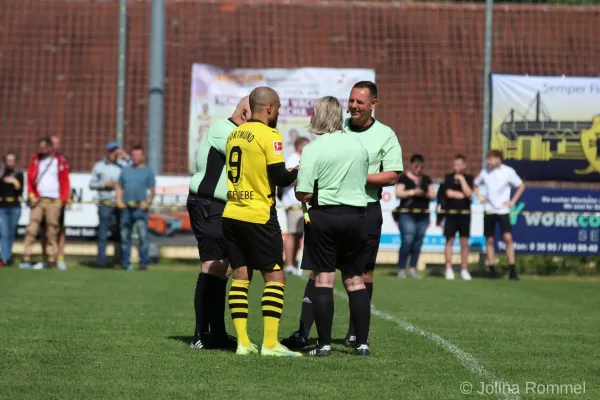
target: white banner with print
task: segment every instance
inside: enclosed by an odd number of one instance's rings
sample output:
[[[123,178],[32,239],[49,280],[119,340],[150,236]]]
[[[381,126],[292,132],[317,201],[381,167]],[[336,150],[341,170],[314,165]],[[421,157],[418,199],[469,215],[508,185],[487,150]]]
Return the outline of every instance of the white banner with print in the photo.
[[[241,98],[249,94],[255,88],[261,86],[271,87],[279,93],[282,104],[277,127],[284,138],[284,154],[286,158],[293,150],[293,144],[297,137],[312,137],[307,130],[314,101],[323,96],[333,96],[339,99],[344,109],[346,109],[351,88],[357,82],[365,80],[375,81],[375,71],[370,69],[301,68],[297,69],[240,69],[226,70],[212,65],[202,64],[194,64],[192,68],[191,98],[190,109],[188,152],[188,167],[190,173],[194,173],[195,155],[201,140],[211,124],[216,120],[230,117]]]

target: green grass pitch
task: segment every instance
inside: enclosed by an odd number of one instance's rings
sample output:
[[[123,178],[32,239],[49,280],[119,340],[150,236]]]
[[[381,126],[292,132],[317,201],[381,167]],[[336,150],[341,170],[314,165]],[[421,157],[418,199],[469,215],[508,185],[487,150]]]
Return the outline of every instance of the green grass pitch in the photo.
[[[418,281],[400,280],[382,275],[376,277],[373,304],[378,312],[371,317],[371,358],[355,358],[340,344],[334,344],[334,355],[326,359],[275,359],[258,356],[240,357],[230,352],[189,349],[194,320],[192,301],[197,269],[158,267],[151,271],[130,273],[72,268],[65,272],[0,269],[0,399],[316,399],[421,399],[514,398],[518,387],[521,399],[600,398],[600,281],[528,279],[516,282],[475,279],[469,283],[429,277]],[[304,288],[301,278],[288,277],[280,337],[288,336],[296,327]],[[260,346],[262,338],[260,299],[263,280],[256,276],[250,291],[249,337]],[[334,338],[344,337],[349,309],[343,297],[335,297]],[[472,394],[463,394],[468,387],[465,382],[472,384]],[[228,315],[227,320],[229,333],[235,333]],[[488,392],[478,395],[483,381]],[[507,385],[493,385],[496,379]],[[585,385],[585,393],[575,385]]]

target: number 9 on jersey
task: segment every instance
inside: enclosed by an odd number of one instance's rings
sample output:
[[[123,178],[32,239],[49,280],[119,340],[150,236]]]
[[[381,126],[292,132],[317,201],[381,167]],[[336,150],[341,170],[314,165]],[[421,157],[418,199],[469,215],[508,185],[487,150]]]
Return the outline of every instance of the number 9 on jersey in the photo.
[[[241,176],[242,158],[242,151],[239,146],[235,146],[230,149],[228,164],[229,168],[227,175],[230,182],[234,185],[238,185],[240,181]]]

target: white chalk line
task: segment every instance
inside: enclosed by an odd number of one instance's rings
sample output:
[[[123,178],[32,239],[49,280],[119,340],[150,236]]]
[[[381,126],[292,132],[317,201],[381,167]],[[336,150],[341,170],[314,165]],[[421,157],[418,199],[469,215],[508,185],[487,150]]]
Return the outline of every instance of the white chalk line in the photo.
[[[464,367],[468,370],[487,379],[489,383],[495,383],[501,397],[508,400],[517,400],[520,398],[518,394],[513,393],[509,390],[502,390],[502,388],[514,388],[515,386],[499,378],[493,373],[489,371],[472,355],[464,351],[454,344],[443,338],[437,334],[423,330],[405,320],[386,313],[379,310],[371,303],[371,314],[389,322],[396,324],[408,332],[419,335],[433,342],[453,355],[456,360]],[[348,296],[346,292],[342,292],[334,289],[334,294],[347,302]],[[308,279],[304,277],[298,277],[305,281]],[[463,393],[466,395],[472,393]]]

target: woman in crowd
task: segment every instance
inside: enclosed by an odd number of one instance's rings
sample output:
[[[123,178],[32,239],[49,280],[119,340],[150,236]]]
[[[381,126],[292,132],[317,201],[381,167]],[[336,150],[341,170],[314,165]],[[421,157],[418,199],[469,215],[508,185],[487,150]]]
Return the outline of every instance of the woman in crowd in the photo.
[[[396,187],[396,195],[401,201],[398,216],[398,224],[402,239],[399,257],[399,265],[398,278],[407,278],[406,269],[407,263],[410,259],[408,276],[416,279],[420,278],[416,271],[417,264],[426,231],[429,224],[429,202],[435,198],[437,194],[434,189],[432,179],[423,173],[425,164],[423,156],[419,154],[411,155],[409,170],[399,177]]]
[[[17,158],[15,152],[9,152],[4,155],[0,164],[0,267],[11,262],[12,258],[12,249],[15,238],[21,211],[21,205],[20,198],[23,192],[23,185],[24,179],[23,174],[17,167]]]

